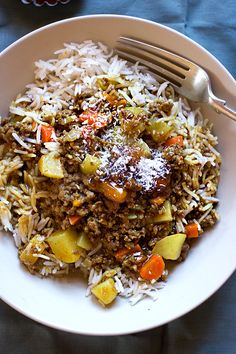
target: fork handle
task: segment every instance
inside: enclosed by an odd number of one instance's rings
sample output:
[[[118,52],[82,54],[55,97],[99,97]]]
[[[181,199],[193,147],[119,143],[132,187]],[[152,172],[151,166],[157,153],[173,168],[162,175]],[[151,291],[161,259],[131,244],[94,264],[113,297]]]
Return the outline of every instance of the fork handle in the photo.
[[[221,113],[225,115],[235,121],[236,121],[236,111],[226,105],[226,101],[222,100],[218,98],[211,92],[209,96],[209,100],[208,102],[211,107],[218,113]]]

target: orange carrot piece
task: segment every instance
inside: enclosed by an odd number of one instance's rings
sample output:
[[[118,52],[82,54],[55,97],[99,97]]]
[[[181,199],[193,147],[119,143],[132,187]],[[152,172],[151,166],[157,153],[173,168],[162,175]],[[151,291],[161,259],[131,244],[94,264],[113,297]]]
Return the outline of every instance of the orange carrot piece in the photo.
[[[185,226],[185,231],[188,238],[197,238],[199,235],[198,229],[198,225],[195,223],[191,223]]]
[[[55,140],[52,138],[52,134],[55,133],[55,132],[54,128],[50,126],[46,126],[42,125],[41,130],[42,141],[43,143],[47,142],[51,142]]]
[[[127,194],[126,190],[113,184],[111,184],[107,182],[101,182],[98,186],[98,190],[105,195],[106,198],[115,202],[119,203],[123,203],[125,200],[127,196]]]
[[[71,225],[75,225],[77,222],[78,224],[78,222],[82,217],[78,215],[74,215],[69,217],[69,222]]]
[[[108,123],[107,116],[105,115],[99,114],[98,112],[89,110],[87,110],[85,111],[79,115],[79,118],[81,122],[87,122],[87,126],[89,126],[94,129],[98,129],[103,127],[107,125]]]
[[[139,244],[136,244],[132,250],[132,253],[141,252],[142,249],[141,248]]]
[[[95,123],[98,117],[98,113],[95,111],[85,110],[87,111],[82,112],[79,116],[80,121],[82,122],[87,121],[88,124],[91,125]]]
[[[141,267],[139,271],[140,276],[145,280],[156,280],[160,278],[164,270],[165,266],[165,264],[162,257],[159,255],[152,255]]]
[[[141,252],[141,248],[139,244],[136,244],[133,248],[129,249],[126,247],[119,249],[115,254],[115,258],[120,261],[126,256],[126,255],[131,254],[138,252]]]
[[[116,252],[115,253],[115,258],[118,260],[122,260],[122,258],[123,258],[127,255],[129,254],[129,249],[125,247],[120,249]]]
[[[165,146],[167,146],[176,145],[174,144],[181,146],[182,148],[183,144],[183,136],[179,135],[181,136],[176,136],[168,139],[167,141],[166,139]]]

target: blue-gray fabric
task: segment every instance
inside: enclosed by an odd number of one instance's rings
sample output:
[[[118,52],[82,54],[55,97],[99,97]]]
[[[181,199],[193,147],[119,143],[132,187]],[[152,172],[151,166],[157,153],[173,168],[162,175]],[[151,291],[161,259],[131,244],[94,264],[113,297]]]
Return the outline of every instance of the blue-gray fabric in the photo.
[[[104,354],[111,353],[118,354],[122,353],[149,354],[236,354],[236,304],[235,300],[236,286],[236,275],[234,274],[221,289],[206,302],[190,313],[164,326],[145,332],[132,335],[111,337],[90,337],[65,333],[45,327],[26,318],[0,301],[0,354],[52,354],[93,353]],[[31,5],[24,5],[18,0],[0,0],[0,51],[20,37],[34,29],[54,21],[74,16],[101,13],[109,13],[136,16],[155,21],[169,26],[185,34],[202,45],[218,58],[236,79],[236,67],[235,63],[236,49],[236,0],[153,0],[112,0],[108,1],[98,0],[73,0],[67,5],[60,5],[52,8],[48,7],[36,8]],[[196,283],[196,287],[202,285]]]

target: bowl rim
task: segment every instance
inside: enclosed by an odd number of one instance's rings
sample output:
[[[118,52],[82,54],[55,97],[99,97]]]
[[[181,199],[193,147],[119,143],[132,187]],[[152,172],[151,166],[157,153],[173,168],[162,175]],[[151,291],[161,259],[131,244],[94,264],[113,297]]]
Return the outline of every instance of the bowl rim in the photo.
[[[172,28],[154,21],[134,16],[110,14],[94,14],[90,15],[85,15],[68,18],[50,23],[26,34],[15,41],[0,52],[0,58],[22,42],[37,34],[53,27],[63,25],[70,22],[75,22],[82,20],[86,20],[99,18],[101,19],[108,18],[132,20],[140,22],[140,24],[145,23],[156,26],[183,38],[186,41],[191,43],[218,64],[227,75],[229,80],[236,85],[236,82],[233,76],[217,58],[202,46],[184,34]],[[152,324],[143,326],[139,326],[139,328],[132,329],[128,331],[116,330],[109,333],[98,333],[78,330],[76,329],[66,328],[61,325],[54,324],[42,319],[35,315],[31,315],[30,311],[25,310],[0,294],[0,299],[8,305],[26,317],[48,327],[67,332],[76,334],[105,336],[118,335],[123,335],[145,331],[158,327],[175,320],[183,316],[199,306],[208,299],[229,279],[236,269],[236,261],[235,263],[235,267],[231,269],[226,276],[222,277],[221,281],[205,296],[194,303],[194,306],[190,305],[180,314],[171,315],[169,319],[163,320],[157,325]]]

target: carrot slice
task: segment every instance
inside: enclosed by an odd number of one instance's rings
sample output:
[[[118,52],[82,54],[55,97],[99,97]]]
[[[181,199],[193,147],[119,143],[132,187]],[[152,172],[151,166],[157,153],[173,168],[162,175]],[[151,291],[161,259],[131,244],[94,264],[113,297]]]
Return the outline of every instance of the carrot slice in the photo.
[[[74,215],[69,217],[69,221],[71,225],[75,225],[82,217],[78,215]]]
[[[100,182],[98,185],[98,190],[102,193],[103,193],[106,198],[115,202],[119,203],[123,203],[125,200],[127,196],[127,194],[126,190],[113,184],[106,182]]]
[[[50,126],[46,126],[42,125],[41,130],[42,141],[43,143],[47,142],[51,142],[55,140],[52,138],[53,132],[55,135],[55,131],[54,128]]]
[[[103,114],[99,114],[98,112],[89,110],[86,110],[79,115],[80,122],[85,122],[88,124],[83,128],[89,128],[89,131],[98,129],[105,127],[108,123],[108,118],[107,116]]]
[[[127,248],[126,247],[119,249],[115,254],[115,258],[120,261],[127,255],[128,255],[130,250]]]
[[[176,145],[174,144],[181,146],[182,148],[183,144],[183,136],[179,135],[181,136],[176,136],[168,139],[167,141],[166,139],[165,146],[167,146]]]
[[[116,259],[120,261],[126,256],[126,255],[131,254],[138,252],[142,251],[141,250],[141,248],[139,244],[137,244],[132,248],[130,249],[126,247],[119,249],[115,254]]]
[[[164,270],[165,266],[165,264],[162,257],[159,255],[152,255],[141,267],[139,271],[140,276],[145,280],[156,280],[160,278]]]
[[[188,238],[197,238],[199,235],[198,229],[198,225],[195,223],[191,223],[185,226],[185,231]]]
[[[79,116],[80,121],[83,122],[88,121],[86,122],[90,125],[92,125],[97,121],[98,117],[98,113],[95,111],[85,110],[87,111],[82,112]]]

